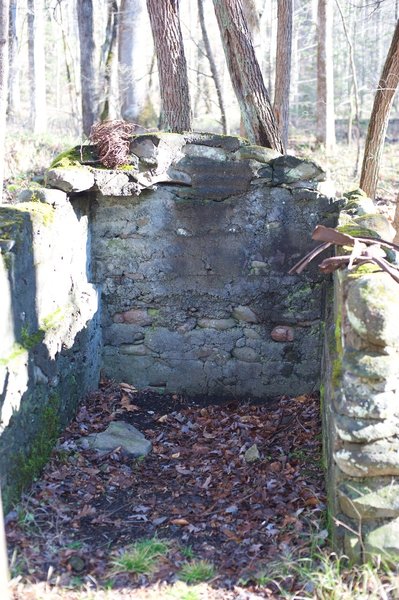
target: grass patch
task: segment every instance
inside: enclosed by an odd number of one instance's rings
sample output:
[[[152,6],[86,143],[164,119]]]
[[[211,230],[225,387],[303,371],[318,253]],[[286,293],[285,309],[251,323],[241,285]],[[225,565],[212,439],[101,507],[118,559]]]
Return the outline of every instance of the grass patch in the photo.
[[[251,581],[261,588],[266,586],[278,589],[279,597],[286,598],[293,598],[325,600],[379,600],[383,598],[399,599],[399,574],[382,565],[376,566],[369,563],[359,566],[350,566],[347,556],[338,556],[334,553],[330,554],[320,552],[308,558],[297,559],[290,557],[270,563],[251,576]],[[244,585],[249,584],[249,579],[242,579],[240,583]],[[293,597],[288,590],[297,590]]]
[[[192,547],[193,546],[188,545],[187,546],[183,546],[180,548],[180,552],[183,557],[188,560],[191,560],[195,557],[195,553]]]
[[[184,582],[188,584],[200,583],[203,582],[208,581],[214,577],[216,572],[213,564],[207,561],[203,560],[199,560],[184,564],[178,574],[179,579]]]
[[[169,549],[169,543],[156,538],[139,540],[128,548],[121,554],[112,560],[112,571],[114,574],[119,573],[127,573],[148,575],[154,570],[158,558],[166,555]]]

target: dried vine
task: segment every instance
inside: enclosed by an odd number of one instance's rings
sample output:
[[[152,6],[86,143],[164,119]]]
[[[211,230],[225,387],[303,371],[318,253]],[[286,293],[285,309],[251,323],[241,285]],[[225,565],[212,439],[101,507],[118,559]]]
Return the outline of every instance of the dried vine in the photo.
[[[129,155],[131,138],[134,133],[136,128],[135,124],[126,122],[122,120],[113,120],[111,121],[101,122],[95,123],[92,127],[90,135],[90,139],[97,147],[99,157],[103,165],[109,168],[116,168],[129,162]]]

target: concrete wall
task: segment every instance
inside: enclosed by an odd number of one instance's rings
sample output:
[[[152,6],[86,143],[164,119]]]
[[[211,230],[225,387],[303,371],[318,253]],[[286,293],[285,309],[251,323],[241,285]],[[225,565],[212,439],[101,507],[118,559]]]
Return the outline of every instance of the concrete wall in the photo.
[[[326,175],[318,165],[252,146],[236,138],[214,136],[196,139],[170,134],[161,136],[140,136],[132,143],[132,154],[139,157],[139,181],[156,176],[173,181],[158,184],[156,189],[142,190],[138,196],[126,195],[128,174],[120,172],[119,181],[93,169],[95,180],[91,216],[94,279],[102,288],[103,320],[103,368],[106,376],[131,383],[139,388],[150,388],[198,396],[266,399],[276,395],[301,393],[318,388],[321,350],[320,326],[325,280],[315,268],[300,277],[288,276],[289,267],[310,247],[310,232],[317,223],[334,223],[335,203],[318,191]]]
[[[358,563],[378,554],[384,559],[399,559],[399,330],[398,326],[399,304],[399,284],[388,274],[369,264],[351,269],[337,272],[334,281],[334,302],[328,305],[324,359],[322,397],[329,506],[333,539],[336,547]],[[352,230],[357,235],[378,235],[390,241],[395,233],[383,216],[371,213],[375,209],[370,200],[360,195],[349,203],[341,214],[340,223],[349,234]],[[399,256],[390,250],[387,258],[393,262]]]
[[[0,287],[1,309],[0,334],[0,474],[6,508],[44,464],[60,429],[65,426],[73,415],[80,399],[90,389],[97,388],[101,356],[99,298],[97,288],[90,281],[90,243],[88,233],[88,219],[86,207],[77,201],[72,207],[64,192],[57,190],[39,190],[23,193],[24,202],[16,206],[0,206]]]

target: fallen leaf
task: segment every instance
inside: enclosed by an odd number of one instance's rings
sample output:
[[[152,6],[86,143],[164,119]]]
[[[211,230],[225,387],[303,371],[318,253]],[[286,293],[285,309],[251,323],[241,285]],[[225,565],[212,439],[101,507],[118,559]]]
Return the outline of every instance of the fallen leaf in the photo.
[[[185,526],[189,525],[189,521],[183,518],[175,518],[177,519],[172,519],[170,522],[171,524],[181,526]]]
[[[175,468],[177,472],[183,475],[191,475],[192,473],[193,472],[189,469],[183,467],[179,465],[176,465]]]

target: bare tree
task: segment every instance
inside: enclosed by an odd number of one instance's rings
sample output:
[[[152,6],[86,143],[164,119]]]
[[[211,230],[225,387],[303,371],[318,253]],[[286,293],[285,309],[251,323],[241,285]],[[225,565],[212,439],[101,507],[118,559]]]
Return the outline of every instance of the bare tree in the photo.
[[[231,79],[240,107],[245,128],[252,142],[284,152],[283,145],[277,122],[274,115],[270,100],[254,50],[250,34],[244,16],[241,0],[213,0],[216,15]]]
[[[276,50],[276,65],[275,88],[273,108],[281,133],[284,149],[286,149],[288,141],[289,113],[290,84],[291,72],[292,31],[293,11],[293,0],[279,0],[277,5],[278,11],[277,45]]]
[[[160,84],[162,122],[163,128],[170,131],[179,132],[191,130],[191,111],[186,59],[185,57],[179,15],[179,0],[173,0],[147,0],[147,5],[157,58],[159,83]]]
[[[86,136],[90,135],[91,128],[96,119],[96,114],[97,100],[96,102],[95,55],[94,28],[93,23],[93,5],[92,0],[77,0],[77,7],[79,34],[80,50],[80,69],[81,89],[82,111],[82,123],[83,131]]]
[[[219,75],[207,32],[204,13],[203,0],[198,0],[198,10],[200,26],[205,48],[206,55],[208,59],[213,80],[215,85],[221,116],[222,129],[224,134],[228,133],[226,109],[223,94],[221,83]]]
[[[357,178],[360,158],[360,121],[359,98],[359,93],[357,75],[353,44],[350,36],[341,5],[340,0],[335,0],[341,19],[343,27],[345,38],[347,42],[349,50],[349,62],[352,79],[351,96],[353,91],[355,106],[356,139],[357,143],[357,153],[354,171],[354,176]],[[351,122],[352,120],[352,96],[350,99],[351,105],[350,115],[349,117],[350,125],[348,128],[348,144],[351,144],[352,132]]]
[[[394,32],[392,40],[385,62],[382,73],[375,96],[369,123],[365,146],[360,182],[360,186],[369,197],[374,198],[376,194],[379,173],[385,138],[390,113],[395,94],[399,84],[399,21],[398,19]]]
[[[8,66],[9,62],[8,57],[8,38],[9,16],[9,5],[8,0],[3,0],[0,4],[0,203],[2,198],[4,174],[4,156],[5,134],[6,120],[7,102],[8,80]]]
[[[316,136],[317,140],[320,144],[324,145],[327,151],[331,151],[335,145],[335,127],[334,104],[333,58],[332,33],[333,19],[332,0],[318,0],[318,37],[317,60],[317,132]]]
[[[47,126],[46,93],[45,52],[44,15],[44,5],[43,0],[28,0],[27,4],[28,12],[27,18],[28,30],[29,75],[30,95],[31,108],[30,106],[31,125],[34,133],[41,133],[45,131]]]
[[[9,67],[8,90],[8,117],[11,121],[18,116],[20,112],[20,94],[19,59],[18,54],[19,46],[17,30],[17,0],[10,0],[9,25]]]
[[[117,0],[108,0],[107,7],[108,13],[104,44],[102,46],[100,70],[103,81],[100,103],[98,111],[101,121],[105,120],[109,117],[111,90],[111,82],[112,68],[117,38],[118,24],[118,5]]]
[[[145,38],[146,32],[144,25],[144,20],[146,4],[145,0],[122,0],[120,8],[118,50],[119,68],[119,90],[121,105],[121,114],[124,120],[140,124],[140,115],[146,102],[145,61],[138,59],[146,44]]]

